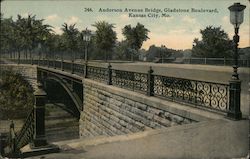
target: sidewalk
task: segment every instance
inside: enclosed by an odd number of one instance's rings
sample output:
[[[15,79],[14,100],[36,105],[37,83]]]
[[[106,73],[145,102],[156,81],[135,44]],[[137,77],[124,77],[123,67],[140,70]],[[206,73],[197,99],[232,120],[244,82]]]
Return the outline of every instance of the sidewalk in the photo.
[[[119,136],[107,138],[103,138],[103,137],[91,140],[83,140],[63,142],[58,143],[63,150],[57,154],[49,154],[42,157],[46,159],[119,159],[152,159],[171,158],[189,159],[202,158],[206,159],[213,158],[238,158],[247,156],[248,150],[248,120],[236,121],[230,121],[222,119],[219,120],[213,120],[192,124],[182,125],[164,129],[147,132],[142,132],[137,134],[125,136]],[[42,156],[37,156],[32,159],[40,159]]]

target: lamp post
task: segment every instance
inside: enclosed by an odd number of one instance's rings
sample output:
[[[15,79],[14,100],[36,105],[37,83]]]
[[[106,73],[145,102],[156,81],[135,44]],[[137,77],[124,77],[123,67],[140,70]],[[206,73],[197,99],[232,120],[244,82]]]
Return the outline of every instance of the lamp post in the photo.
[[[91,39],[91,31],[86,28],[82,33],[82,38],[85,44],[85,48],[84,55],[85,66],[84,70],[85,72],[84,73],[84,77],[88,76],[87,75],[87,69],[88,55],[88,45]]]
[[[247,7],[239,3],[235,3],[227,9],[231,10],[230,11],[230,21],[234,26],[234,28],[235,34],[233,38],[234,44],[234,58],[233,73],[230,81],[229,82],[229,111],[227,115],[228,117],[233,119],[238,120],[242,118],[242,114],[240,108],[240,101],[241,85],[241,81],[239,80],[239,76],[237,71],[238,67],[238,50],[239,34],[238,36],[239,31],[239,27],[242,22],[243,24],[244,13],[244,9]]]
[[[38,46],[38,52],[39,56],[38,54],[39,58],[38,61],[38,65],[40,65],[41,55],[41,47],[42,49],[41,44],[39,41]]]
[[[84,59],[86,63],[88,60],[88,45],[91,39],[91,31],[86,28],[83,33],[82,37],[84,42],[85,42],[85,48]]]

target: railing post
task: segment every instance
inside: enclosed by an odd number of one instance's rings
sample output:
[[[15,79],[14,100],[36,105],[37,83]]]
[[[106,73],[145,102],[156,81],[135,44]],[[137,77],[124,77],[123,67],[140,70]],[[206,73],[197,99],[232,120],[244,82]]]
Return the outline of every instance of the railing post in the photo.
[[[31,65],[33,65],[33,57],[31,57]]]
[[[88,68],[87,63],[85,60],[84,69],[84,78],[87,78],[87,66]]]
[[[240,109],[240,104],[241,96],[240,98],[241,88],[241,81],[239,80],[230,80],[229,83],[229,110],[227,114],[227,117],[231,118],[235,120],[240,120],[242,117],[242,113]]]
[[[50,59],[46,58],[47,62],[47,66],[49,69],[49,60]]]
[[[53,64],[55,70],[56,68],[56,59],[54,57]]]
[[[42,62],[42,66],[45,66],[45,59],[43,58],[41,62]]]
[[[147,95],[149,96],[153,96],[154,94],[154,77],[152,67],[150,66],[147,77],[148,78],[147,81],[148,82],[147,85]]]
[[[63,63],[64,63],[62,58],[61,61],[61,70],[64,71]]]
[[[12,119],[10,126],[10,133],[11,147],[11,152],[14,157],[18,152],[17,153],[17,149],[16,146],[17,148],[16,141],[16,137],[14,127],[14,123]]]
[[[71,64],[71,73],[74,74],[74,61],[72,59]]]
[[[45,91],[42,88],[42,84],[40,83],[38,83],[38,88],[34,93],[35,98],[34,113],[34,132],[33,141],[31,144],[32,148],[34,148],[48,145],[48,144],[45,137],[45,111],[46,95],[47,95]]]
[[[37,64],[39,66],[40,66],[40,62],[41,58],[39,57]]]
[[[112,67],[109,62],[108,68],[107,72],[108,70],[107,74],[108,72],[107,76],[108,74],[108,79],[107,83],[108,85],[112,85]]]

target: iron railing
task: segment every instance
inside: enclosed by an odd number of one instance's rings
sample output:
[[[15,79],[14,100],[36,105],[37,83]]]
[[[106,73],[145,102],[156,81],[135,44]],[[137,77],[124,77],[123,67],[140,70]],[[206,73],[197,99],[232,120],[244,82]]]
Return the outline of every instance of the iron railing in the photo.
[[[6,141],[7,141],[5,148],[5,153],[6,155],[11,154],[18,153],[22,147],[23,147],[28,144],[33,140],[34,132],[34,109],[32,109],[25,121],[23,126],[21,130],[17,133],[15,133],[14,129],[14,125],[12,122],[13,126],[11,126],[9,136],[8,136]]]
[[[97,67],[92,66],[88,66],[87,69],[87,74],[86,76],[91,79],[101,82],[106,83],[108,79],[108,75],[107,68]]]
[[[147,86],[148,82],[147,75],[146,73],[141,73],[125,71],[117,70],[112,70],[112,84],[119,87],[135,91],[144,92],[146,93],[147,91]]]
[[[229,112],[229,84],[216,83],[210,82],[187,79],[158,75],[153,73],[153,70],[151,70],[147,73],[136,72],[113,69],[110,65],[108,68],[85,65],[77,63],[73,63],[64,61],[62,62],[58,61],[54,62],[47,62],[47,63],[43,60],[38,63],[42,63],[44,67],[45,66],[56,68],[60,68],[63,70],[80,75],[84,75],[85,78],[87,78],[111,85],[130,90],[135,91],[152,96],[160,97],[172,101],[186,103],[191,105],[221,112]],[[87,69],[86,73],[84,69]],[[44,65],[45,63],[48,65]]]
[[[223,112],[227,112],[228,110],[228,90],[229,85],[225,84],[216,83],[208,82],[193,80],[179,78],[162,76],[158,75],[154,75],[154,88],[153,95],[163,97],[173,101],[188,103],[198,106],[221,111]]]
[[[80,64],[74,64],[74,68],[72,69],[74,69],[74,73],[80,75],[84,75],[84,65]]]

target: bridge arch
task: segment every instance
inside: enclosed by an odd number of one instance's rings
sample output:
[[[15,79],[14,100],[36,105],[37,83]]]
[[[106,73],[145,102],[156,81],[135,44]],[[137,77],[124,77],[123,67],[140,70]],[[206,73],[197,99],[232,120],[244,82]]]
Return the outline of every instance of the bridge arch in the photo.
[[[48,83],[49,82],[55,82],[61,86],[66,92],[69,96],[73,103],[73,110],[77,110],[75,111],[73,111],[74,116],[78,118],[80,118],[80,112],[82,109],[82,101],[79,96],[74,90],[73,87],[73,83],[70,82],[64,79],[62,79],[59,77],[52,75],[47,76],[44,80],[43,78],[43,82],[45,82],[45,89],[47,89],[46,86]],[[71,109],[72,111],[72,108],[68,108]]]

